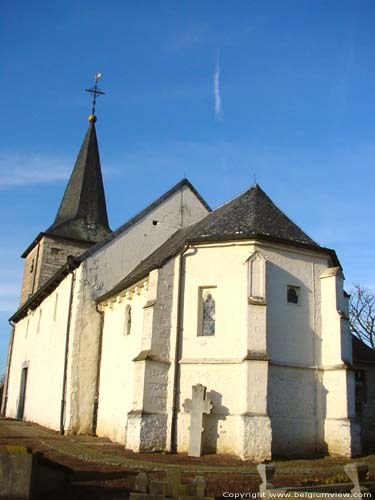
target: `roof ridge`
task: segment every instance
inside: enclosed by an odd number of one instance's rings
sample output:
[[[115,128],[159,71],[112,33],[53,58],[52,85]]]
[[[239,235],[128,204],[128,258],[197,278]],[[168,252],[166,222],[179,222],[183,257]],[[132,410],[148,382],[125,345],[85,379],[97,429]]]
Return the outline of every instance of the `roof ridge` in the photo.
[[[252,187],[245,190],[239,194],[230,199],[221,205],[220,205],[214,209],[211,213],[206,214],[205,217],[195,223],[198,226],[201,222],[202,226],[207,217],[217,215],[218,210],[222,210],[222,211],[219,216],[223,216],[229,208],[232,208],[231,204],[233,203],[248,191],[249,191],[253,188]],[[207,227],[207,229],[208,229],[214,225],[217,221],[216,217]]]
[[[103,239],[88,249],[78,257],[82,261],[94,253],[121,234],[149,213],[155,208],[162,204],[166,200],[184,186],[188,187],[195,195],[206,209],[212,213],[212,210],[208,204],[193,185],[187,178],[184,178],[177,183],[142,210],[129,219],[109,234]]]

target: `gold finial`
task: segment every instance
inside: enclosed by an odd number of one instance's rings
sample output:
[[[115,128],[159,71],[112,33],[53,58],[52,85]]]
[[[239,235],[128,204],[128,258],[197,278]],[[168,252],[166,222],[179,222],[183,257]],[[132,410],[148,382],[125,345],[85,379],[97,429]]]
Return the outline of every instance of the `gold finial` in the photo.
[[[90,114],[88,119],[90,123],[94,123],[97,121],[97,117],[95,116],[96,102],[97,96],[104,95],[106,94],[98,88],[98,80],[102,77],[102,73],[99,72],[94,76],[95,84],[92,88],[86,89],[85,90],[93,95],[93,98],[92,113]]]

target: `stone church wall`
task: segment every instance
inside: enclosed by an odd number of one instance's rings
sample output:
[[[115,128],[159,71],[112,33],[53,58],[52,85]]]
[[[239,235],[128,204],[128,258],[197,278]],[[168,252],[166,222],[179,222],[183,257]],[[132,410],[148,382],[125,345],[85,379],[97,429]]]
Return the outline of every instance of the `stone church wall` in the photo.
[[[192,395],[192,385],[200,383],[206,385],[208,395],[212,400],[214,408],[211,414],[204,417],[205,429],[203,447],[205,451],[236,454],[241,456],[244,437],[242,433],[242,415],[246,413],[247,401],[247,372],[243,360],[247,354],[247,260],[254,250],[254,246],[247,243],[232,243],[206,247],[202,246],[188,250],[185,254],[184,305],[182,326],[183,332],[182,358],[180,364],[180,392],[178,422],[178,450],[186,453],[189,443],[189,429],[190,414],[184,412],[182,405],[185,399],[190,399]],[[202,289],[210,288],[215,301],[216,316],[215,325],[215,336],[201,336],[201,316],[200,305]]]
[[[134,387],[135,365],[133,359],[142,351],[143,321],[144,307],[148,292],[142,287],[139,294],[133,292],[119,302],[115,302],[109,307],[105,307],[100,376],[98,418],[96,431],[98,436],[107,437],[114,441],[125,444],[126,440],[127,415],[132,409]],[[131,326],[128,333],[127,326],[127,307],[131,307]]]
[[[242,420],[251,417],[259,432],[264,432],[268,436],[267,423],[258,407],[258,401],[264,401],[260,407],[266,408],[271,421],[272,431],[272,453],[288,455],[294,449],[297,454],[314,453],[322,444],[322,431],[317,422],[323,417],[323,389],[313,367],[320,362],[320,287],[319,276],[328,266],[327,258],[312,253],[261,244],[236,243],[190,249],[186,253],[186,266],[184,296],[184,318],[183,322],[184,340],[181,364],[181,392],[180,405],[187,398],[191,398],[191,385],[203,382],[212,397],[215,407],[211,415],[204,417],[209,431],[205,435],[205,449],[236,454],[242,456],[247,453],[254,454],[243,458],[266,457],[268,453],[265,442],[250,451],[242,451],[241,447],[246,438]],[[268,380],[262,367],[266,361],[251,361],[251,354],[247,350],[248,325],[252,322],[252,313],[248,314],[248,260],[256,247],[266,260],[266,304],[258,306],[266,309],[265,324],[257,326],[257,336],[264,334],[269,361]],[[216,319],[215,336],[199,336],[199,314],[200,289],[213,287],[216,306]],[[180,451],[186,451],[188,446],[188,428],[189,416],[180,408],[178,429],[179,433],[178,443]],[[287,301],[287,285],[299,288],[300,300],[298,304],[292,304]],[[250,416],[260,414],[258,419]]]
[[[67,240],[43,236],[39,243],[35,246],[27,256],[25,260],[24,274],[23,278],[20,303],[22,304],[27,301],[29,297],[48,281],[67,261],[68,256],[77,256],[83,253],[87,248],[87,244],[76,242],[70,242]]]
[[[360,392],[357,398],[359,399],[358,404],[358,408],[359,412],[357,414],[361,422],[362,432],[361,436],[364,452],[369,452],[373,453],[375,450],[375,367],[373,364],[357,363],[355,368],[361,371],[363,380],[360,384]]]
[[[181,227],[181,223],[186,225],[201,219],[208,211],[186,185],[181,192],[176,192],[159,205],[150,213],[86,259],[81,266],[82,278],[76,290],[75,303],[79,305],[79,314],[75,317],[73,334],[77,352],[81,354],[73,359],[70,366],[71,374],[71,384],[69,391],[72,397],[67,409],[68,415],[68,428],[70,432],[83,433],[90,431],[93,416],[95,385],[96,375],[92,367],[97,365],[99,353],[98,347],[101,324],[100,314],[96,311],[95,300],[98,296],[108,291],[123,278],[137,265],[164,242],[169,237]],[[180,212],[183,205],[183,218]]]
[[[321,300],[319,276],[328,266],[326,259],[291,251],[276,251],[264,247],[264,255],[268,261],[267,268],[268,289],[267,294],[267,349],[271,364],[269,374],[268,405],[272,426],[272,454],[287,456],[314,455],[324,444],[322,440],[322,424],[324,417],[324,404],[323,389],[315,368],[321,363],[321,327],[320,304]],[[299,304],[287,303],[287,286],[293,286],[299,289]]]
[[[26,388],[24,415],[25,420],[38,423],[55,430],[59,430],[63,379],[64,358],[70,291],[72,275],[69,275],[59,286],[56,290],[43,301],[41,305],[17,323],[15,332],[12,356],[9,375],[7,410],[7,416],[16,419],[20,400],[21,373],[23,368],[28,368]]]

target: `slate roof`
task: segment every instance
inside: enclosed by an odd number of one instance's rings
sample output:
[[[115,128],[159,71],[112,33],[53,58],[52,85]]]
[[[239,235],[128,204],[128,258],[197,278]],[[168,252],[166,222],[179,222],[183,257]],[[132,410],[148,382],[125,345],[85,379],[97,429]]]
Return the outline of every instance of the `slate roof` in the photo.
[[[75,239],[93,243],[100,241],[111,232],[109,227],[101,169],[97,138],[94,121],[89,126],[83,142],[65,192],[54,223],[47,229],[46,234]]]
[[[353,361],[354,364],[359,363],[375,363],[375,351],[368,346],[362,341],[358,338],[352,334]]]
[[[249,189],[232,200],[214,210],[198,222],[178,231],[155,251],[143,261],[111,290],[99,298],[98,303],[118,293],[147,276],[150,271],[163,265],[167,260],[181,251],[186,244],[191,243],[230,241],[248,239],[258,239],[320,251],[329,255],[334,265],[340,265],[334,250],[321,247],[306,234],[279,209],[259,186],[256,184]]]
[[[319,246],[283,213],[272,201],[261,188],[257,183],[249,189],[232,200],[221,206],[197,226],[193,234],[193,239],[206,240],[216,240],[245,238],[262,235],[274,237],[292,242]]]

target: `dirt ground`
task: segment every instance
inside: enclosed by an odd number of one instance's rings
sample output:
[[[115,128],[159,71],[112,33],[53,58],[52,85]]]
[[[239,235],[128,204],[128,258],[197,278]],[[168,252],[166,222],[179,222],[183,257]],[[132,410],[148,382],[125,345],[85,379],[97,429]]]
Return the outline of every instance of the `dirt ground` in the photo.
[[[169,465],[180,465],[182,472],[182,482],[189,482],[197,475],[204,476],[207,481],[207,495],[220,498],[226,492],[257,492],[260,482],[255,463],[242,461],[235,457],[224,455],[206,455],[199,458],[163,453],[136,454],[124,449],[121,445],[113,443],[108,440],[91,436],[62,436],[58,433],[33,424],[7,419],[0,419],[0,445],[14,445],[27,446],[35,452],[41,452],[47,458],[72,470],[72,480],[67,491],[55,492],[42,498],[46,500],[89,500],[111,500],[127,498],[130,491],[134,490],[135,475],[139,472],[147,472],[152,479],[163,479]],[[342,466],[351,460],[340,458],[327,457],[314,460],[275,460],[276,472],[273,482],[275,486],[302,486],[343,482],[347,481]],[[367,463],[370,468],[370,480],[375,480],[375,455],[371,455],[354,460]]]

